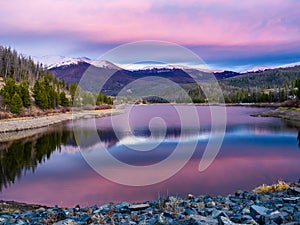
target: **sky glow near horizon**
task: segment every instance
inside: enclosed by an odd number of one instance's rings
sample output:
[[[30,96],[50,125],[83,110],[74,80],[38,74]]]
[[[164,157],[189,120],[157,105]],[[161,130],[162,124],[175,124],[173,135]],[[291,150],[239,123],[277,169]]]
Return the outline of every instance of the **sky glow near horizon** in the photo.
[[[203,0],[199,1],[191,0],[179,1],[153,0],[143,1],[115,0],[111,1],[97,0],[32,0],[28,1],[18,0],[0,2],[0,45],[9,46],[24,54],[33,56],[56,55],[97,58],[110,49],[129,42],[148,40],[155,40],[171,42],[184,46],[196,53],[213,69],[231,69],[236,71],[251,68],[255,66],[269,66],[300,62],[300,1],[294,0],[248,0],[244,1],[234,0]]]

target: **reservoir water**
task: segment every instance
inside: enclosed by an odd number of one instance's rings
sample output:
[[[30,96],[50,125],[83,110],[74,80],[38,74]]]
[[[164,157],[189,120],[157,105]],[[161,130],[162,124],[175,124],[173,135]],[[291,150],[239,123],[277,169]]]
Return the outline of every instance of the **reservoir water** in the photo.
[[[201,126],[196,126],[192,117],[183,124],[173,105],[134,106],[129,112],[115,116],[115,123],[110,117],[80,120],[51,127],[45,132],[30,138],[12,142],[0,144],[0,199],[48,205],[56,205],[70,207],[78,204],[82,206],[112,202],[141,202],[169,195],[186,196],[190,193],[195,195],[199,194],[220,195],[234,193],[237,189],[250,190],[264,183],[269,184],[282,180],[289,182],[298,180],[300,176],[300,163],[299,132],[293,125],[279,119],[273,118],[252,117],[249,115],[269,110],[265,108],[245,107],[226,107],[227,116],[226,129],[223,142],[219,151],[212,163],[206,170],[199,172],[198,167],[210,137],[211,125],[211,112],[209,106],[196,106]],[[140,186],[130,186],[116,183],[105,178],[97,173],[83,157],[89,156],[97,157],[99,152],[106,151],[112,156],[125,164],[136,166],[137,169],[166,160],[180,142],[186,149],[190,148],[191,142],[196,142],[195,150],[190,160],[173,176],[161,182],[152,185]],[[124,174],[108,162],[99,165],[104,169],[113,170],[116,175],[124,176],[132,179],[132,173]],[[134,137],[119,126],[122,121],[128,121]],[[182,110],[188,112],[190,106],[178,106]],[[161,168],[154,172],[158,174],[165,172]],[[135,177],[135,179],[147,179],[146,173],[144,177]],[[98,141],[94,139],[95,131],[99,137]],[[79,135],[74,134],[74,130],[81,130]],[[171,163],[178,163],[180,156]],[[75,143],[81,142],[80,149]],[[145,151],[137,151],[136,148],[141,148]],[[186,130],[182,131],[182,125]]]

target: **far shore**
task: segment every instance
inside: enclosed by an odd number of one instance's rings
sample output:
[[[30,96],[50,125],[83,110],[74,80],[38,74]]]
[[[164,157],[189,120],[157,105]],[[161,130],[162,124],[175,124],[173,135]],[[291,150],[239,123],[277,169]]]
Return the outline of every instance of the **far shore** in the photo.
[[[123,109],[113,108],[115,109],[95,110],[82,110],[63,113],[51,114],[51,115],[36,117],[24,117],[0,120],[1,125],[0,128],[0,143],[4,142],[17,140],[32,136],[44,131],[48,127],[68,121],[81,119],[92,118],[97,118],[124,113]],[[276,108],[266,112],[250,116],[275,117],[282,118],[286,120],[298,121],[298,125],[300,128],[300,111],[292,110],[288,110],[276,109],[281,105],[277,103],[243,103],[221,104],[208,103],[190,104],[175,104],[178,105],[183,105],[206,106],[220,106],[233,107],[237,106],[248,107],[255,107]],[[155,105],[157,104],[140,104],[133,106]],[[158,105],[170,104],[173,105],[173,103],[159,103]],[[126,104],[122,106],[126,108]]]

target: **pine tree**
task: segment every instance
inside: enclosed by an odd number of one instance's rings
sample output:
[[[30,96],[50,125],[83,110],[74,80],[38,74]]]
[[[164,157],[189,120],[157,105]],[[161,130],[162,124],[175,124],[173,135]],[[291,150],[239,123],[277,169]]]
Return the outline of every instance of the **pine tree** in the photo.
[[[7,105],[10,105],[12,97],[17,90],[17,86],[14,80],[10,78],[7,78],[5,82],[5,84],[2,89],[1,91],[1,95],[2,95],[4,99],[4,103]]]
[[[20,114],[22,106],[23,106],[22,100],[18,93],[16,91],[12,98],[10,106],[10,109],[12,113]]]
[[[49,104],[48,97],[44,84],[38,80],[37,79],[33,88],[33,96],[35,100],[35,102],[41,109],[45,109],[49,108]]]
[[[31,104],[30,100],[29,87],[28,82],[22,82],[20,85],[19,92],[20,92],[19,94],[22,100],[24,108],[25,107],[29,107]]]
[[[63,90],[60,94],[60,101],[61,103],[60,104],[65,107],[69,106],[69,101],[67,97],[66,96],[65,92]]]
[[[72,83],[70,87],[70,91],[72,103],[74,104],[74,100],[77,88],[78,88],[78,84],[76,83]],[[78,91],[79,93],[79,90]]]

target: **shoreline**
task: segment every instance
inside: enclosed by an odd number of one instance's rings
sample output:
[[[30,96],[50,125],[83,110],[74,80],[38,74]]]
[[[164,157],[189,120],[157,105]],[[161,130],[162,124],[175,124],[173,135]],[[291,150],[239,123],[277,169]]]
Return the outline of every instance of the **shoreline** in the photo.
[[[170,196],[164,199],[152,200],[139,203],[129,203],[125,202],[115,203],[109,203],[99,206],[96,205],[82,208],[78,205],[72,208],[58,207],[50,207],[41,205],[21,203],[10,201],[0,201],[0,222],[4,223],[33,224],[54,224],[58,225],[67,224],[134,224],[178,224],[186,225],[189,224],[226,224],[230,225],[247,224],[299,224],[300,218],[300,181],[289,183],[286,188],[269,192],[259,193],[254,190],[249,192],[238,190],[232,195],[212,197],[208,195],[204,195],[194,196],[190,194],[185,198]]]
[[[277,108],[281,106],[281,103],[148,103],[144,104],[123,104],[123,106],[135,106],[160,105],[170,105],[187,106],[213,106],[232,107],[249,107],[268,108]]]
[[[0,120],[2,126],[0,128],[0,133],[19,131],[38,128],[49,126],[54,124],[61,123],[66,121],[73,120],[89,118],[97,118],[105,116],[112,115],[121,114],[125,110],[113,108],[115,109],[95,110],[83,110],[77,111],[75,110],[70,112],[53,114],[54,115],[49,115],[37,117],[18,117],[10,119],[4,119]],[[222,106],[226,107],[237,106],[244,107],[242,106],[249,107],[255,107],[276,108],[280,106],[276,103],[233,103],[221,104],[215,103],[217,104],[201,103],[186,104],[184,103],[156,103],[152,104],[144,104],[132,105],[135,106],[160,105],[180,105],[187,106],[191,105],[196,106]],[[128,105],[124,104],[123,107],[125,107]],[[133,106],[129,104],[128,106]]]
[[[60,113],[46,116],[34,117],[24,117],[9,119],[0,120],[1,125],[0,128],[0,143],[18,140],[30,137],[45,131],[50,127],[57,124],[61,124],[65,122],[73,120],[95,118],[99,118],[107,116],[116,115],[124,113],[124,110],[121,108],[114,109],[96,110],[89,110],[75,111],[64,113]],[[279,105],[276,103],[246,103],[224,104],[213,104],[202,103],[198,104],[191,104],[191,105],[196,106],[213,106],[236,107],[254,107],[273,108],[277,108]],[[286,120],[291,120],[291,116],[285,114],[277,113],[276,109],[270,111],[258,114],[252,115],[257,117],[261,116],[264,117],[269,116],[282,118]],[[296,127],[300,127],[300,112],[297,116],[299,123]],[[141,104],[139,105],[133,105],[136,106],[155,105],[157,104]],[[177,104],[175,105],[180,105],[189,106],[190,104]],[[157,105],[164,105],[164,102]],[[171,103],[165,103],[171,105],[169,104],[174,105]],[[124,104],[123,108],[127,106]]]
[[[4,142],[17,140],[35,135],[54,125],[63,123],[68,121],[82,119],[99,118],[107,116],[116,115],[120,114],[124,112],[124,110],[118,109],[107,109],[103,110],[96,110],[76,111],[65,113],[61,113],[52,115],[33,118],[34,117],[26,118],[19,118],[7,120],[2,120],[0,128],[0,143]]]
[[[251,115],[251,116],[256,117],[270,117],[279,118],[284,120],[289,124],[292,126],[299,128],[300,128],[300,110],[298,109],[281,108],[277,108],[277,109]]]

